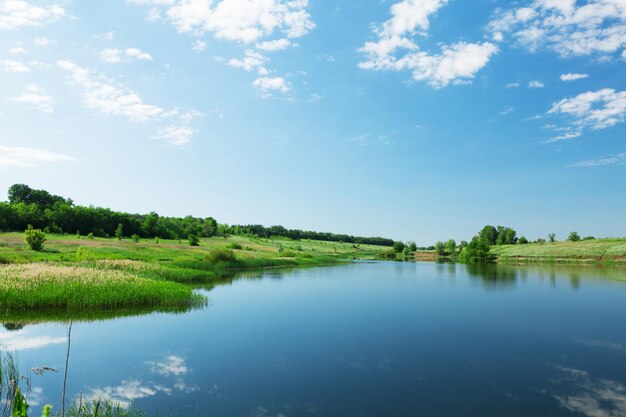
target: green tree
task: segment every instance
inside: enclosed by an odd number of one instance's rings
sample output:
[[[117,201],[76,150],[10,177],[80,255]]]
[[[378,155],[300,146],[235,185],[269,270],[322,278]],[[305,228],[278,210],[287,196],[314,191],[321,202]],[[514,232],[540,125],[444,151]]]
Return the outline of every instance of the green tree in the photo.
[[[412,241],[412,242],[409,243],[408,248],[409,246],[409,251],[413,252],[417,251],[417,247],[416,243]]]
[[[132,240],[136,243],[138,243],[140,240],[140,236],[136,234],[133,234],[131,237]]]
[[[119,240],[121,241],[123,238],[123,224],[121,223],[119,223],[115,231],[115,237]]]
[[[483,227],[483,228],[479,233],[479,238],[484,241],[491,245],[495,245],[497,242],[498,235],[498,231],[495,227],[490,225],[487,225]]]
[[[445,255],[445,245],[443,242],[439,241],[435,243],[435,250],[437,254],[437,255],[441,256]]]
[[[581,239],[580,235],[575,231],[572,231],[568,236],[568,240],[573,242],[578,241],[582,240]]]
[[[455,255],[456,251],[456,247],[457,247],[456,243],[454,239],[451,239],[446,242],[445,247],[446,252],[451,255]]]
[[[197,235],[192,233],[191,232],[188,236],[189,244],[191,246],[199,246],[199,239]]]
[[[30,224],[25,231],[25,241],[30,248],[31,249],[36,251],[40,251],[43,249],[44,243],[46,240],[46,234],[40,229],[34,229]]]
[[[486,263],[492,261],[492,257],[490,253],[490,246],[487,242],[483,240],[476,236],[462,251],[459,256],[459,261],[463,263],[473,264],[478,263]]]
[[[393,248],[396,253],[401,253],[404,249],[406,246],[403,242],[399,241],[395,241],[393,245]]]
[[[551,244],[552,243],[556,242],[556,237],[555,233],[549,233],[548,236],[548,240]]]
[[[523,236],[519,238],[518,243],[521,244],[527,244],[529,243],[527,239]]]

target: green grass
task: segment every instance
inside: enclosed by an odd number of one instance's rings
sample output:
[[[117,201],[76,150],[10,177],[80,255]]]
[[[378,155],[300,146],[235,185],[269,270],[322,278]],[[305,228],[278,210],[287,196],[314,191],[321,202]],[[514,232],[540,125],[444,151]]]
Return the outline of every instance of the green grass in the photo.
[[[28,316],[29,312],[40,310],[77,312],[91,309],[110,310],[150,308],[188,308],[203,303],[188,284],[209,288],[222,281],[227,281],[242,271],[268,268],[328,265],[347,262],[353,259],[373,259],[386,248],[370,245],[358,245],[318,241],[240,237],[201,239],[199,246],[190,247],[187,241],[161,240],[157,243],[152,240],[133,241],[101,238],[89,239],[65,235],[48,235],[43,251],[32,251],[25,245],[23,233],[2,233],[0,237],[0,312],[7,319],[14,315]]]
[[[583,263],[600,263],[615,264],[626,263],[626,239],[595,239],[575,242],[564,241],[566,242],[545,243],[541,244],[496,245],[491,247],[491,252],[497,256],[499,262],[537,262],[570,263],[574,262]]]

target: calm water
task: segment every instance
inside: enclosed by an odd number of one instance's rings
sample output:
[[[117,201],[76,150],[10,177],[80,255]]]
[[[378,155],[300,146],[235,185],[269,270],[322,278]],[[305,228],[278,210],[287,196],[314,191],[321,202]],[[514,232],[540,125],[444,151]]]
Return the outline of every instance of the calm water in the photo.
[[[495,267],[484,270],[430,263],[366,263],[343,266],[268,273],[256,279],[244,278],[208,291],[211,301],[208,309],[175,315],[155,314],[73,325],[68,384],[69,393],[102,396],[124,403],[132,402],[153,414],[173,412],[181,416],[465,416],[574,416],[613,417],[626,416],[626,284],[613,279],[626,274],[626,270],[591,267]],[[22,369],[44,365],[62,369],[65,358],[67,324],[30,324],[18,330],[0,332],[0,343],[17,352]],[[58,403],[62,380],[62,372],[32,375],[32,403]]]

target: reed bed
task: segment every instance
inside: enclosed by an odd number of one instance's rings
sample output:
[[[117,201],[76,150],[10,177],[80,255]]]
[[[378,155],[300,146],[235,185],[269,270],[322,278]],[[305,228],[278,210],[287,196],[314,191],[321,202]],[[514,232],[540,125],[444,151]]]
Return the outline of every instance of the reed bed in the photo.
[[[0,308],[7,310],[49,308],[74,310],[88,308],[96,308],[107,309],[143,306],[179,306],[192,304],[194,297],[191,289],[176,283],[146,279],[126,271],[112,269],[92,268],[45,263],[0,265]]]

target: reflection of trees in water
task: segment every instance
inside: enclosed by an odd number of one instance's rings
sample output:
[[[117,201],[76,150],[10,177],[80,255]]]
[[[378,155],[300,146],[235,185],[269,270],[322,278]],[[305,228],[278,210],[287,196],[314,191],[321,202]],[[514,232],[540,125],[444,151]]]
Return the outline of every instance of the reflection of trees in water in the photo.
[[[517,269],[507,265],[485,264],[467,264],[466,266],[469,276],[473,278],[477,278],[481,279],[487,288],[497,289],[514,287],[517,279]]]
[[[7,322],[3,323],[2,324],[2,325],[6,330],[11,331],[17,331],[23,329],[25,326],[25,324],[23,323]]]

